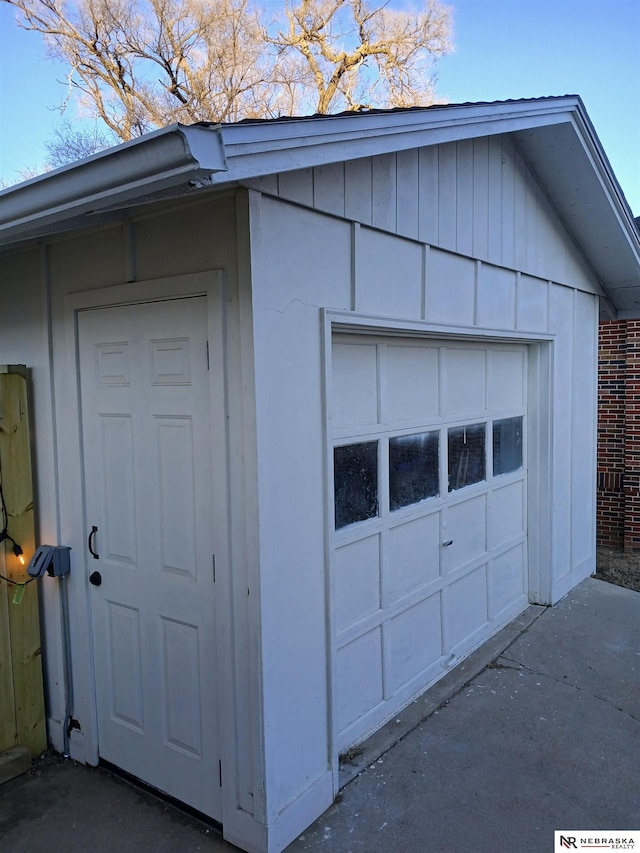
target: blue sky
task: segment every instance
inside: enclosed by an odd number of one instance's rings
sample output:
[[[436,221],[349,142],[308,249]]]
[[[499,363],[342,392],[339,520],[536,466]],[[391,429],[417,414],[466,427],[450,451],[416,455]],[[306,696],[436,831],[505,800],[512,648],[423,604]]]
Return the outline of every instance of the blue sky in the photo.
[[[453,0],[455,53],[440,60],[437,93],[451,103],[553,95],[580,94],[620,184],[635,215],[640,215],[640,0]],[[12,10],[0,1],[0,177],[14,181],[22,169],[34,168],[46,158],[45,140],[49,139],[60,117],[54,107],[65,98],[64,67],[53,65],[45,56],[40,36],[22,31],[14,24]],[[75,112],[70,106],[66,116],[74,120]]]

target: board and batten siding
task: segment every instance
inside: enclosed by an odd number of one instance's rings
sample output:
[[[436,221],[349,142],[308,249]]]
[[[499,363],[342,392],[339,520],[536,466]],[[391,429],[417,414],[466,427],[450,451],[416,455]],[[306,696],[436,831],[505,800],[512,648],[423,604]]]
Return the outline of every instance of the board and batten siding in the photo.
[[[331,712],[324,670],[331,645],[326,619],[331,606],[326,570],[330,548],[325,531],[334,525],[327,512],[327,466],[324,409],[324,333],[320,308],[372,317],[382,330],[386,319],[466,329],[490,340],[493,333],[516,332],[547,335],[553,348],[545,404],[551,412],[552,447],[544,449],[552,475],[550,546],[544,562],[552,577],[542,598],[553,603],[594,568],[594,504],[597,284],[523,163],[509,165],[511,177],[494,182],[507,141],[495,139],[472,145],[441,146],[438,153],[419,151],[288,174],[253,183],[250,191],[251,259],[258,437],[258,475],[265,695],[265,730],[269,732],[266,767],[270,814],[275,814],[320,786],[331,762]],[[417,192],[418,184],[438,192],[438,210],[425,213],[427,191]],[[486,209],[497,211],[489,228]],[[486,188],[480,178],[478,161],[483,164]],[[360,169],[360,181],[350,179]]]
[[[68,374],[68,348],[73,346],[73,337],[67,339],[70,295],[96,291],[96,305],[111,288],[222,269],[226,287],[226,342],[230,383],[250,397],[249,415],[252,405],[252,379],[238,378],[240,338],[250,335],[250,316],[240,332],[240,316],[250,305],[250,294],[238,292],[238,237],[235,194],[137,211],[131,219],[71,235],[52,237],[38,247],[0,256],[0,363],[25,363],[30,370],[33,398],[38,542],[70,544],[72,568],[69,585],[75,701],[72,714],[82,728],[71,733],[71,757],[94,764],[96,759],[90,630],[87,605],[86,562],[86,535],[80,485],[82,478],[77,421],[77,388],[74,376]],[[232,571],[233,581],[242,591],[234,603],[232,648],[233,688],[223,692],[225,708],[237,701],[238,711],[233,721],[237,737],[225,739],[228,792],[240,812],[259,817],[264,813],[260,768],[262,759],[257,722],[252,718],[256,692],[255,675],[249,675],[250,659],[249,646],[257,647],[257,639],[250,639],[249,608],[259,600],[247,597],[247,588],[257,589],[260,583],[249,574],[255,562],[244,555],[245,519],[250,517],[251,498],[242,493],[255,443],[239,425],[246,402],[238,392],[229,402],[229,416],[236,428],[228,440],[231,462],[230,499],[244,516],[234,521],[235,553],[242,553]],[[58,584],[47,577],[41,582],[48,734],[56,750],[63,751],[62,728],[65,716],[63,667]],[[228,758],[232,751],[235,768],[232,772]]]
[[[272,195],[374,228],[484,261],[570,286],[583,287],[595,292],[597,286],[587,265],[510,137],[498,135],[416,149],[273,175],[249,183],[263,193]]]

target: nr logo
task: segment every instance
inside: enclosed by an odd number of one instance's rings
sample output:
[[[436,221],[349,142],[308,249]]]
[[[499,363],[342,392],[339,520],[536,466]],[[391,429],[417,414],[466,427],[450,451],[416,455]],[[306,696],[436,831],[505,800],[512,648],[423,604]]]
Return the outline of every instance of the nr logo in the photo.
[[[570,848],[577,849],[576,837],[572,836],[568,836],[560,835],[560,843],[561,847],[569,849]]]

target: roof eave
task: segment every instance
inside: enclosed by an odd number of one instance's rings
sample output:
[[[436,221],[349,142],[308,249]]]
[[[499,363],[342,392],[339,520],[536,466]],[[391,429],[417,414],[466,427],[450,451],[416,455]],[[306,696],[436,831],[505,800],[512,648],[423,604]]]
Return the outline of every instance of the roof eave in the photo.
[[[0,246],[26,240],[48,231],[56,231],[63,222],[77,221],[80,217],[132,199],[182,185],[186,187],[199,183],[209,183],[213,174],[224,171],[228,168],[219,128],[207,128],[176,124],[123,144],[0,192]]]
[[[214,182],[236,181],[336,162],[467,139],[474,137],[516,132],[521,129],[546,126],[570,121],[570,116],[581,102],[576,95],[553,98],[479,104],[447,105],[388,112],[321,116],[252,124],[250,134],[246,124],[221,125],[221,132],[229,164],[229,173],[215,177]]]
[[[575,107],[563,125],[545,129],[543,133],[530,127],[513,134],[520,152],[531,171],[535,174],[554,208],[576,244],[581,249],[609,302],[607,314],[640,310],[640,236],[631,211],[582,102],[578,99]]]
[[[114,211],[167,193],[180,196],[200,186],[237,184],[271,174],[495,134],[511,134],[571,235],[590,263],[612,313],[640,310],[640,237],[629,208],[580,98],[574,94],[557,97],[332,116],[320,116],[227,125],[211,124],[170,126],[0,193],[0,247],[15,246],[38,237],[87,226],[114,215]]]

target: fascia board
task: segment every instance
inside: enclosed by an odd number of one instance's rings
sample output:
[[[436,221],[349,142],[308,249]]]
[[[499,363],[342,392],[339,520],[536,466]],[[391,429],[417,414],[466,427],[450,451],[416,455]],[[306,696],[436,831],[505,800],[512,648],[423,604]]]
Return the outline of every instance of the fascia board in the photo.
[[[229,166],[228,173],[214,177],[214,183],[245,179],[336,162],[483,136],[510,133],[529,128],[569,122],[580,99],[573,97],[539,103],[510,103],[505,111],[505,104],[466,105],[399,112],[305,119],[252,125],[222,125],[222,133]]]
[[[621,296],[628,287],[640,291],[640,238],[630,209],[583,105],[579,103],[572,115],[570,123],[563,126],[560,133],[550,137],[546,132],[515,134],[517,145],[529,167],[537,177],[544,191],[591,266],[603,289],[618,310],[626,308]]]
[[[598,137],[586,111],[582,107],[574,117],[574,125],[588,155],[595,174],[597,175],[603,189],[609,198],[610,204],[620,220],[621,225],[631,226],[629,233],[632,241],[637,247],[636,251],[640,250],[640,235],[635,225],[634,217]]]
[[[439,106],[375,113],[359,113],[344,115],[313,116],[304,118],[269,122],[243,123],[221,126],[227,152],[241,142],[255,147],[257,152],[270,142],[277,145],[290,140],[310,140],[314,138],[329,141],[333,138],[360,137],[363,133],[379,135],[403,133],[414,128],[421,129],[442,127],[447,128],[457,124],[475,124],[487,121],[516,118],[526,119],[538,116],[548,121],[553,113],[567,114],[573,111],[581,101],[575,96],[565,96],[539,100]]]
[[[191,182],[210,182],[211,174],[227,169],[225,153],[218,127],[189,127],[173,125],[163,129],[13,187],[0,193],[0,245],[26,238],[62,221],[76,218],[80,215],[98,211],[116,203]]]

